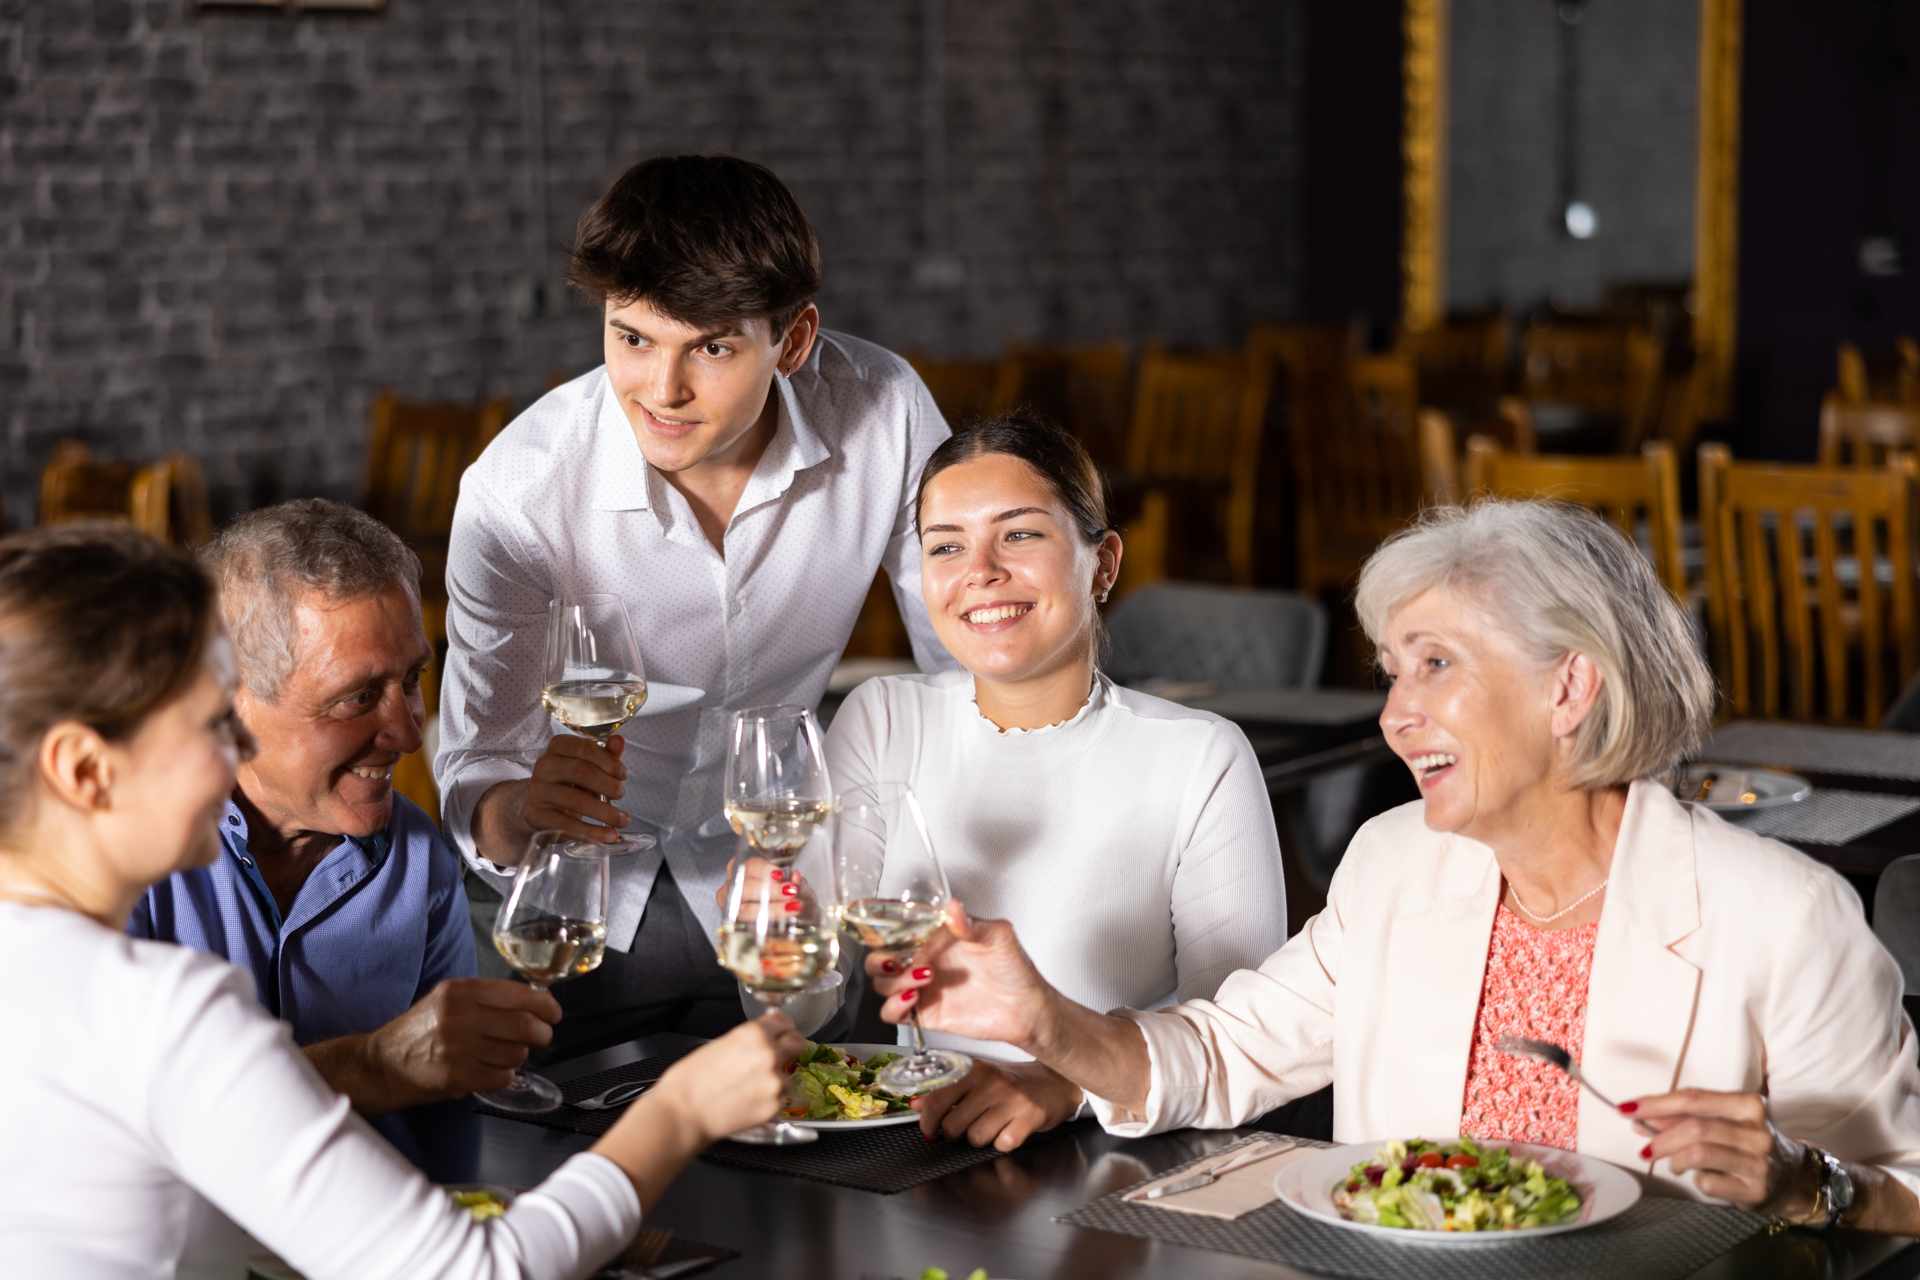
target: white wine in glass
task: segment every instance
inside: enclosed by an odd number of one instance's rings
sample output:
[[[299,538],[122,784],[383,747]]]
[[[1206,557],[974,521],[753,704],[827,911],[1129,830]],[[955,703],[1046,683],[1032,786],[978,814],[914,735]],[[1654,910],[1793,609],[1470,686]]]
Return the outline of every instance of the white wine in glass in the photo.
[[[835,801],[833,857],[841,924],[871,950],[913,949],[928,941],[942,925],[950,890],[934,849],[923,814],[911,788],[904,783],[878,782],[842,793]],[[880,1088],[900,1096],[915,1096],[959,1082],[972,1071],[971,1058],[947,1049],[929,1049],[916,1010],[907,1016],[912,1051],[884,1068],[875,1079]]]
[[[832,814],[832,794],[819,724],[809,708],[785,705],[736,710],[732,715],[723,788],[723,811],[733,829],[752,849],[780,864],[794,856]]]
[[[805,841],[776,867],[774,860],[759,856],[737,857],[731,872],[716,941],[717,960],[759,1005],[779,1008],[791,1001],[803,1006],[819,1006],[813,994],[835,977],[840,945],[831,895],[834,879],[824,831],[815,839]],[[781,1145],[815,1141],[816,1130],[783,1122],[755,1127],[732,1136],[735,1141]]]
[[[625,605],[618,596],[588,595],[552,601],[549,605],[545,679],[541,701],[549,713],[572,730],[591,738],[602,748],[646,702],[647,685]]]
[[[609,886],[609,862],[602,846],[547,830],[534,834],[494,925],[492,939],[499,954],[537,990],[544,990],[554,982],[587,973],[600,965],[605,950]],[[502,1110],[533,1114],[555,1111],[563,1102],[560,1089],[544,1077],[521,1070],[506,1087],[477,1095],[482,1101]]]

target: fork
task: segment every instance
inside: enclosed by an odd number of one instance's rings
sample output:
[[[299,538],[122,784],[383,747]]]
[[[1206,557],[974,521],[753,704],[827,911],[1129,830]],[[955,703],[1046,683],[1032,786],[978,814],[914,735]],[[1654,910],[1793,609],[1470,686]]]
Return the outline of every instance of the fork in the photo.
[[[1580,1070],[1579,1065],[1563,1047],[1548,1041],[1508,1035],[1500,1038],[1494,1047],[1504,1052],[1530,1056],[1554,1066],[1565,1073],[1578,1084],[1611,1109],[1618,1110],[1618,1106],[1589,1081]]]
[[[623,1105],[658,1082],[660,1077],[656,1076],[642,1080],[622,1082],[590,1097],[570,1104],[581,1109],[596,1110],[609,1109]]]

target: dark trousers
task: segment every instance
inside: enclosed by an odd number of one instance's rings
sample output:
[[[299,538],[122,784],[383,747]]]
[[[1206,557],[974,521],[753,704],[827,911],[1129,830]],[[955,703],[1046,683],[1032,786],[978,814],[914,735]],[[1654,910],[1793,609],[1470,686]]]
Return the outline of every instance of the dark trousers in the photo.
[[[669,869],[662,864],[630,950],[621,953],[609,946],[599,967],[587,975],[558,982],[551,990],[564,1012],[551,1046],[533,1056],[534,1065],[575,1057],[649,1034],[668,1031],[711,1038],[746,1019],[735,978],[717,964],[715,942],[691,911]],[[500,895],[476,876],[468,875],[467,886],[481,976],[512,976],[491,942],[492,928],[501,906]]]

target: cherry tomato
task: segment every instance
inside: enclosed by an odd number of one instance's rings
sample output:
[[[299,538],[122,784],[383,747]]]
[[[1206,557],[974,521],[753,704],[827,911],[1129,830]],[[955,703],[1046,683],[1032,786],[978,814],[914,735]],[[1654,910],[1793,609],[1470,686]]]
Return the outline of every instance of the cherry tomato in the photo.
[[[1467,1168],[1477,1166],[1478,1162],[1476,1157],[1463,1153],[1450,1156],[1446,1161],[1446,1167],[1453,1169]]]
[[[1426,1168],[1433,1168],[1442,1167],[1445,1163],[1445,1159],[1440,1152],[1425,1152],[1416,1157],[1414,1162],[1417,1167]]]

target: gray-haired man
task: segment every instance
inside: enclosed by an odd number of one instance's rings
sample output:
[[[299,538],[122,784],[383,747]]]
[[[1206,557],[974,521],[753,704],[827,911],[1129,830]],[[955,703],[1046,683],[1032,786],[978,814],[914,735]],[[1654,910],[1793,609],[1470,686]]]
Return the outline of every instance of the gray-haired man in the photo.
[[[220,586],[222,614],[240,663],[239,715],[258,741],[258,753],[243,765],[221,829],[224,854],[212,867],[176,873],[150,890],[135,909],[128,932],[194,946],[252,972],[261,1004],[288,1023],[314,1066],[412,1160],[437,1177],[469,1177],[473,1129],[451,1109],[431,1105],[504,1084],[530,1048],[546,1044],[561,1012],[551,997],[520,984],[475,978],[475,957],[459,858],[424,813],[392,791],[392,766],[421,744],[420,676],[429,656],[419,611],[419,560],[390,530],[363,512],[318,499],[290,502],[243,516],[216,539],[204,557]]]

